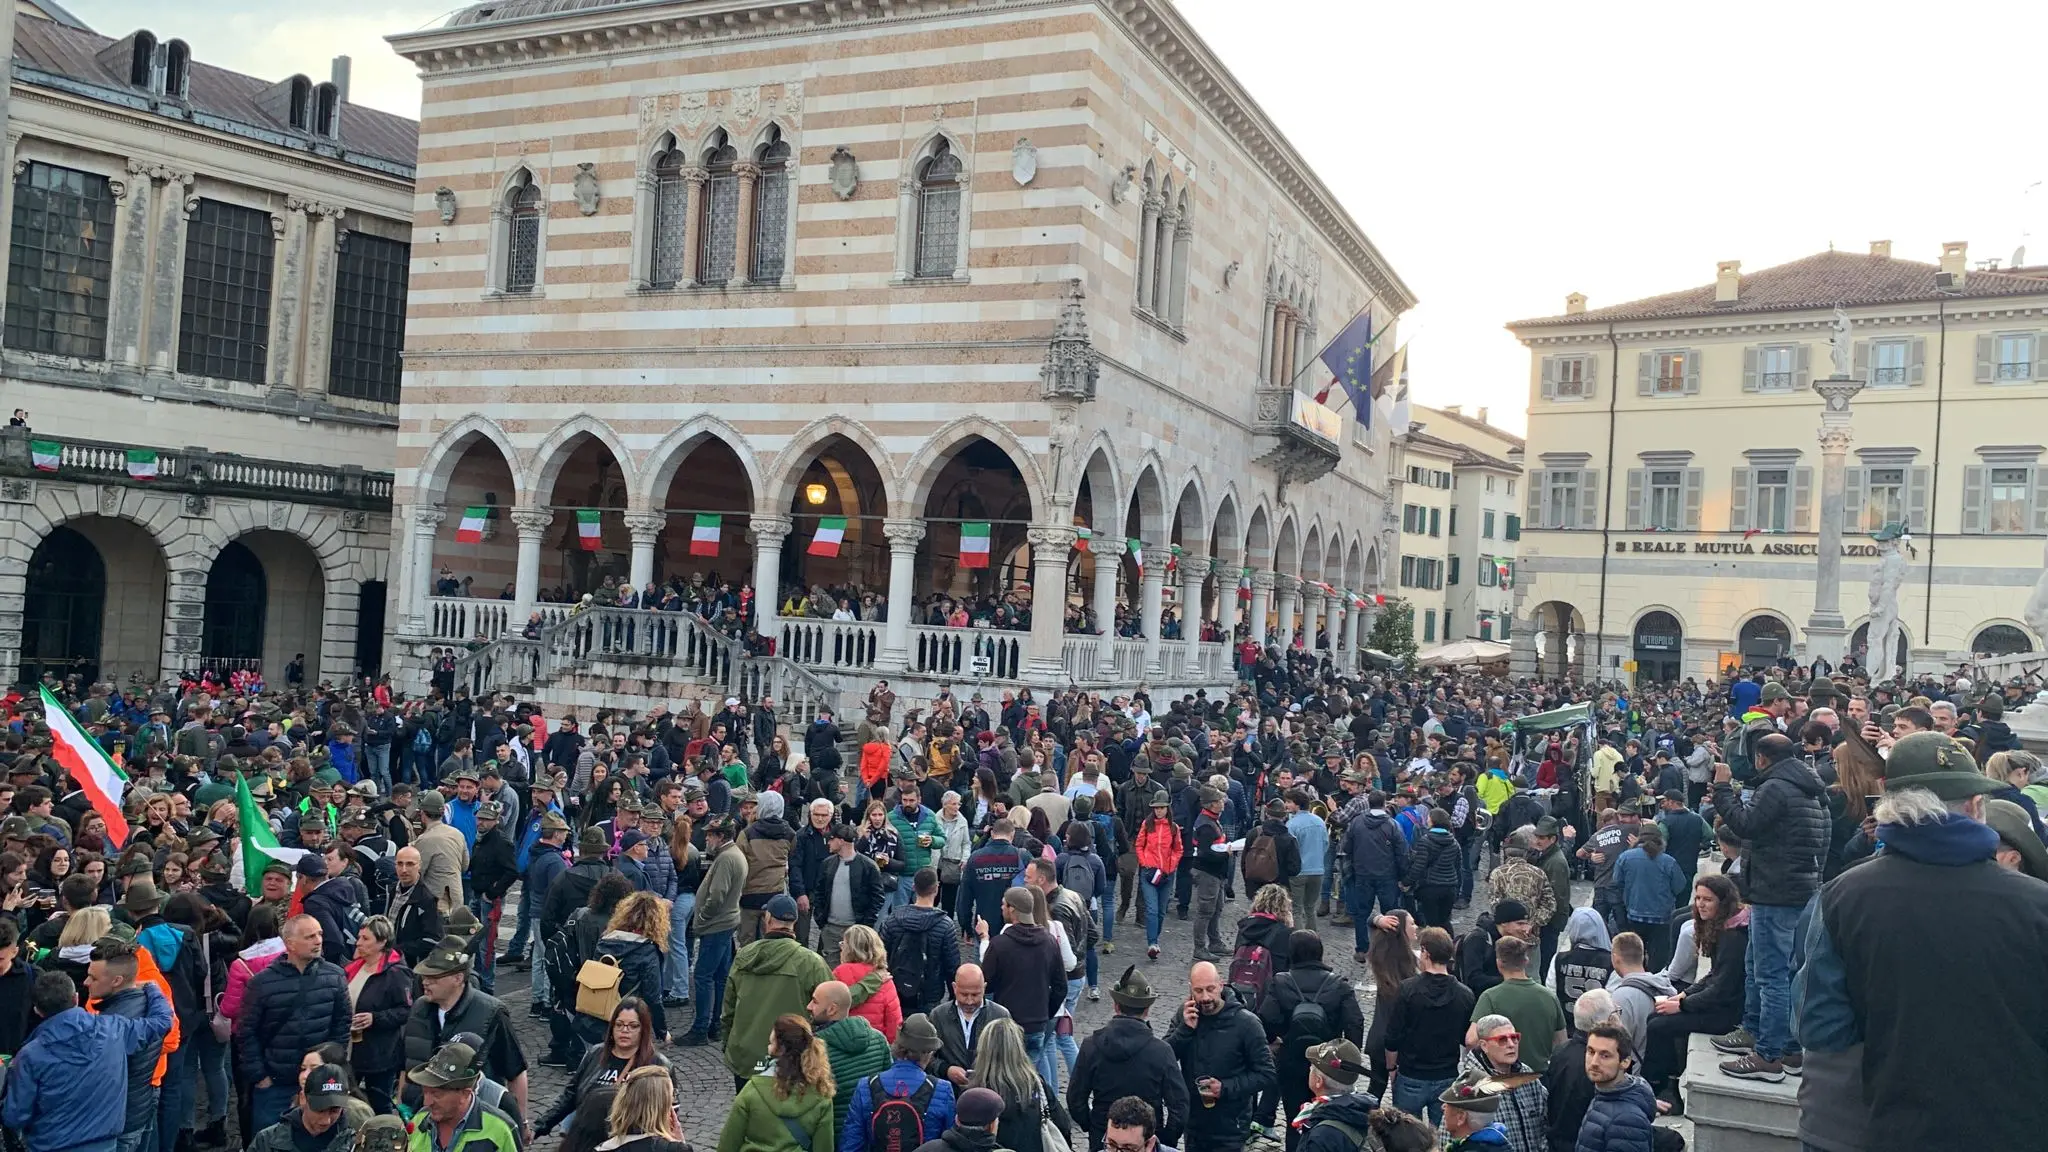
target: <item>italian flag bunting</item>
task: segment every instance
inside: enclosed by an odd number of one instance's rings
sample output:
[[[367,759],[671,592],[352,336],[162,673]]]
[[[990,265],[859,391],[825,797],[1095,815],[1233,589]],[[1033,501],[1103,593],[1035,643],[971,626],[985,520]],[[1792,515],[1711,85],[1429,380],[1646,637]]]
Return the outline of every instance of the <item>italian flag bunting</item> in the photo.
[[[1171,545],[1169,559],[1166,566],[1166,575],[1171,576],[1178,572],[1179,565],[1178,561],[1183,552],[1179,545]]]
[[[1499,585],[1504,588],[1512,586],[1513,578],[1513,571],[1511,562],[1504,560],[1497,560],[1497,570]]]
[[[122,809],[128,779],[107,754],[47,688],[38,686],[52,742],[51,754],[67,769],[70,780],[77,786],[104,821],[109,846],[118,852],[127,842],[130,830]]]
[[[579,509],[576,513],[579,546],[582,550],[590,552],[598,551],[602,546],[601,529],[601,513],[594,509]]]
[[[821,519],[816,533],[806,549],[807,554],[826,557],[836,557],[840,554],[847,525],[847,519],[843,517],[829,517]]]
[[[689,554],[695,556],[715,556],[719,554],[722,516],[715,514],[699,514],[695,516],[689,549]]]
[[[1241,569],[1240,579],[1237,590],[1237,598],[1240,603],[1249,603],[1253,598],[1252,579],[1253,568],[1246,566]]]
[[[1092,537],[1092,531],[1086,526],[1076,528],[1076,538],[1074,546],[1076,550],[1085,552],[1090,550],[1090,541]]]
[[[30,443],[32,461],[35,468],[41,471],[58,471],[61,461],[61,446],[58,442],[37,440]]]
[[[1127,543],[1127,550],[1140,577],[1142,577],[1144,569],[1143,546],[1142,542],[1136,538],[1128,538]]]
[[[236,787],[240,849],[245,893],[260,893],[264,868],[274,859],[294,867],[307,850],[280,846],[272,829],[268,817],[256,802],[245,778],[238,775]]]
[[[990,567],[991,525],[985,522],[975,523],[961,523],[960,530],[959,556],[962,568],[985,568]]]
[[[126,453],[127,472],[133,479],[147,481],[158,477],[158,455],[154,450],[140,449],[129,449]]]
[[[489,508],[485,506],[466,507],[457,528],[456,541],[460,543],[480,543],[483,538],[484,529],[489,516]]]

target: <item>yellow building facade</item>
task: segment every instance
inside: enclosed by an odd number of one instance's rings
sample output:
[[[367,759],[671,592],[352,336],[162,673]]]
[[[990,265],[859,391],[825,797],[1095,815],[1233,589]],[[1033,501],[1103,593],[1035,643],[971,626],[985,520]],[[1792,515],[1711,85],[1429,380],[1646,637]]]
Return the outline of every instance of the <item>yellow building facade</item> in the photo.
[[[1869,583],[1877,557],[1869,534],[1891,521],[1907,526],[1910,576],[1899,596],[1903,657],[1911,670],[1951,667],[1974,656],[2040,650],[2043,639],[2021,623],[2021,609],[2042,568],[2048,500],[2048,268],[1971,268],[1965,244],[1946,244],[1936,263],[1895,258],[1887,241],[1865,253],[1827,252],[1746,275],[1730,260],[1702,287],[1594,310],[1576,293],[1563,314],[1508,325],[1532,352],[1514,644],[1519,671],[1649,680],[1718,676],[1733,665],[1807,659],[1806,624],[1813,613],[1824,472],[1818,437],[1822,404],[1812,382],[1832,373],[1830,337],[1838,306],[1850,321],[1848,374],[1866,385],[1851,403],[1839,607],[1854,658],[1865,651]]]

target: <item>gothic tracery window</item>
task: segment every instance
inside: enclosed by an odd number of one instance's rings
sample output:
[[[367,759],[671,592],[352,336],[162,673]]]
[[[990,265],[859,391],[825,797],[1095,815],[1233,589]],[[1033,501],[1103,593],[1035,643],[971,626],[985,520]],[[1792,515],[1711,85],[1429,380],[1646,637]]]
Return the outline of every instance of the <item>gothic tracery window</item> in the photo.
[[[940,138],[917,170],[917,233],[914,274],[919,277],[952,277],[958,261],[963,165],[946,140]]]

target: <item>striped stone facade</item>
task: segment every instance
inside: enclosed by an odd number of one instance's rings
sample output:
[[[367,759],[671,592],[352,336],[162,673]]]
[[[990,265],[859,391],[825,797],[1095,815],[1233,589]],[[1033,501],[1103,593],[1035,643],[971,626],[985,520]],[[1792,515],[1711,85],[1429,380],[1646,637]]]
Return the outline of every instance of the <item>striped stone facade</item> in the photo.
[[[555,3],[527,1],[459,14],[449,27],[392,38],[424,77],[407,354],[398,454],[397,656],[415,664],[436,638],[432,581],[440,567],[462,567],[480,598],[512,584],[510,620],[524,620],[540,588],[569,580],[558,550],[576,506],[596,506],[636,585],[688,564],[689,510],[720,509],[734,558],[743,527],[751,566],[729,575],[773,587],[784,539],[802,551],[804,492],[824,450],[851,475],[833,497],[885,563],[892,604],[945,583],[958,546],[949,496],[965,452],[1015,469],[998,543],[1037,589],[1030,667],[1049,676],[1061,667],[1059,611],[1046,612],[1048,589],[1100,606],[1104,587],[1157,618],[1166,559],[1178,548],[1172,598],[1228,625],[1249,614],[1262,632],[1316,620],[1334,645],[1361,634],[1337,599],[1296,581],[1374,590],[1391,541],[1384,436],[1344,414],[1304,462],[1287,392],[1328,382],[1310,363],[1322,343],[1363,307],[1388,326],[1413,299],[1328,190],[1164,0],[989,0],[842,6]],[[741,197],[731,275],[707,246],[724,143]],[[1141,540],[1153,564],[1097,563],[1071,546],[1077,526],[1103,541]],[[957,233],[947,234],[925,195],[945,155],[958,164]],[[776,141],[788,146],[788,214],[778,221],[759,192]],[[453,538],[463,507],[491,507],[491,539],[465,551]],[[905,638],[892,617],[879,666],[902,670]],[[1248,614],[1235,593],[1242,566],[1260,572]],[[786,250],[779,269],[748,258]]]

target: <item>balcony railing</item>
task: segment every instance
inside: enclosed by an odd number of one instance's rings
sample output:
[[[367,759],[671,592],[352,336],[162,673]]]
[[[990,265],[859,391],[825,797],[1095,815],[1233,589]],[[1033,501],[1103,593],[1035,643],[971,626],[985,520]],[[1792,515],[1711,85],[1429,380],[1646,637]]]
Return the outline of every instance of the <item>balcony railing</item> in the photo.
[[[426,639],[430,641],[465,643],[476,641],[493,641],[524,630],[525,621],[512,619],[514,605],[512,601],[435,596],[428,599]],[[569,605],[536,604],[533,609],[541,615],[544,628],[568,617]]]
[[[967,678],[1018,679],[1027,655],[1029,632],[988,629],[915,626],[911,628],[910,672]],[[979,671],[978,658],[988,660],[985,673]]]
[[[866,670],[874,667],[880,652],[882,637],[882,625],[874,622],[855,622],[789,618],[780,620],[780,641],[775,652],[803,666],[839,670]]]
[[[163,449],[144,444],[36,436],[27,428],[7,427],[0,431],[0,475],[49,477],[62,480],[130,483],[186,493],[274,498],[372,511],[389,511],[394,476],[387,472],[371,472],[352,465],[332,466],[256,458],[197,449]],[[130,450],[153,451],[154,474],[144,479],[131,470]],[[38,467],[34,444],[54,444],[57,450],[53,468],[48,461]]]

